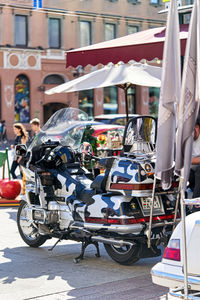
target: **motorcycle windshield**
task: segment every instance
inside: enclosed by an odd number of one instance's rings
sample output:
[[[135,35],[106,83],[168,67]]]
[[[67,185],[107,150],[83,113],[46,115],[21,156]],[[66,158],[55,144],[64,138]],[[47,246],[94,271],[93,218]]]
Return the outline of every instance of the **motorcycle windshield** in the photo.
[[[30,151],[34,147],[47,142],[48,141],[54,141],[52,142],[58,141],[61,145],[65,146],[69,146],[75,148],[79,148],[81,143],[84,130],[84,121],[88,121],[88,115],[84,112],[78,109],[74,108],[66,108],[56,111],[45,124],[42,128],[38,135],[33,140],[29,147]]]

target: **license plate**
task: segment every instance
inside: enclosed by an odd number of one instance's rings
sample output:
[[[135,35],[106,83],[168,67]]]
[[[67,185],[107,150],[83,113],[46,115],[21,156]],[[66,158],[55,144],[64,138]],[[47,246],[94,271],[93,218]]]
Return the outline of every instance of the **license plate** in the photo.
[[[143,210],[150,210],[151,206],[151,202],[152,198],[148,197],[146,198],[141,198],[141,202]],[[158,197],[155,197],[154,200],[154,209],[160,209],[161,207],[160,202]]]

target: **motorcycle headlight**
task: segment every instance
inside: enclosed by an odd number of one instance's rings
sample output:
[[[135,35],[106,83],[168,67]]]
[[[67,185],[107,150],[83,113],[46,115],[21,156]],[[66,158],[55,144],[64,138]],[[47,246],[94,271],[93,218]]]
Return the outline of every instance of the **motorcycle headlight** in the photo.
[[[151,165],[147,163],[146,163],[144,167],[146,172],[146,175],[149,176],[154,175],[154,171]]]
[[[148,173],[152,171],[151,165],[149,164],[145,164],[145,169],[147,173],[148,171]]]

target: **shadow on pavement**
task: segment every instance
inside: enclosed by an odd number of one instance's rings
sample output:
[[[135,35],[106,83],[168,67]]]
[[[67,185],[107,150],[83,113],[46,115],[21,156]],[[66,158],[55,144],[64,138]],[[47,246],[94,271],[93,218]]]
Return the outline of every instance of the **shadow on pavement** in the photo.
[[[1,261],[0,268],[0,299],[11,299],[6,297],[15,295],[15,299],[25,300],[32,299],[51,300],[70,299],[91,300],[110,299],[115,298],[121,300],[127,300],[131,299],[138,300],[157,300],[168,290],[161,287],[153,285],[150,276],[150,268],[161,259],[159,258],[142,259],[132,266],[123,266],[116,263],[109,258],[102,244],[100,246],[101,258],[95,258],[96,248],[92,245],[88,246],[85,253],[85,258],[76,265],[72,260],[79,255],[81,250],[81,244],[71,241],[62,241],[55,247],[53,251],[48,251],[56,241],[56,239],[48,240],[44,245],[39,248],[32,248],[26,245],[22,240],[19,235],[16,222],[17,212],[16,208],[4,210],[2,207],[3,213],[0,223],[2,227],[5,218],[5,230],[1,227],[0,237],[3,241],[0,249],[0,257]],[[31,290],[29,297],[29,289]]]

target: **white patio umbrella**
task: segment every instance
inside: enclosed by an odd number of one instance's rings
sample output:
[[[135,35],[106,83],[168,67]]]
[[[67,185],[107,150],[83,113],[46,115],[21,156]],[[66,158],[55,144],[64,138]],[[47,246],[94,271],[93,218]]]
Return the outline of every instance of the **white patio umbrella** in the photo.
[[[188,299],[188,273],[191,273],[190,265],[187,264],[187,242],[186,235],[185,212],[185,208],[184,204],[189,204],[188,202],[185,202],[185,191],[187,188],[187,181],[189,177],[192,156],[193,136],[194,129],[197,117],[198,117],[200,102],[200,5],[199,0],[195,0],[193,8],[190,22],[185,54],[183,72],[179,110],[179,119],[177,135],[175,169],[180,176],[181,180],[181,207],[182,223],[183,255],[184,286],[184,299]],[[190,200],[189,202],[193,205],[197,204],[199,197]]]
[[[164,189],[169,189],[171,185],[173,175],[175,151],[175,145],[176,119],[176,107],[178,104],[180,99],[181,81],[181,62],[180,60],[181,56],[179,34],[179,21],[177,5],[176,1],[171,1],[170,3],[167,21],[165,43],[164,42],[163,63],[162,82],[160,92],[158,122],[158,126],[156,160],[156,177],[161,179],[162,187]]]
[[[127,120],[128,118],[128,108],[127,93],[127,89],[133,85],[147,86],[154,87],[160,87],[161,83],[161,68],[131,61],[126,64],[120,62],[116,65],[110,63],[104,67],[95,71],[65,83],[55,87],[45,92],[46,94],[51,95],[57,93],[65,93],[78,91],[99,88],[117,85],[125,90],[126,110]]]

